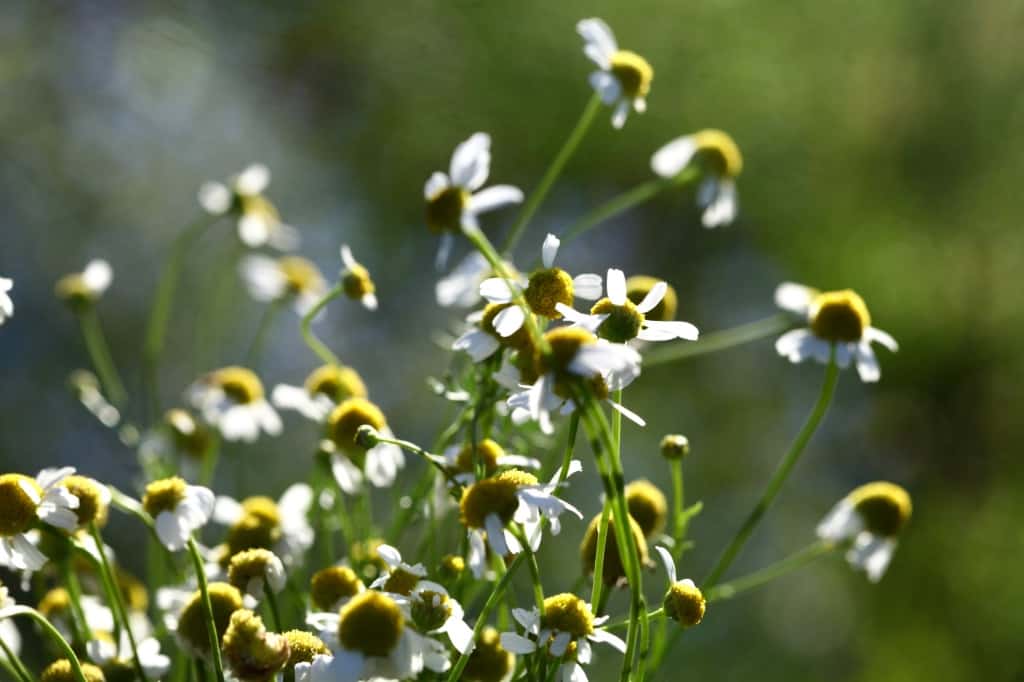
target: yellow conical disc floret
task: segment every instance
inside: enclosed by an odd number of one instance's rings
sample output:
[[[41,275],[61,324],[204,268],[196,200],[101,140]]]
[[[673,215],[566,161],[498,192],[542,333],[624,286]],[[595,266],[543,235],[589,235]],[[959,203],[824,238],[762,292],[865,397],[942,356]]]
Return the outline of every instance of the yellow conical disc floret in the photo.
[[[575,638],[583,638],[593,633],[594,629],[594,615],[589,606],[581,599],[572,593],[563,593],[547,597],[543,602],[544,609],[541,619],[542,628],[555,630],[569,633]]]
[[[625,494],[629,514],[638,524],[646,538],[650,538],[660,533],[666,522],[668,510],[665,495],[654,485],[649,481],[641,479],[630,483],[625,488]]]
[[[79,507],[74,510],[80,527],[85,527],[94,522],[100,526],[106,523],[108,510],[107,497],[97,482],[90,478],[78,475],[69,475],[60,484],[79,500]]]
[[[305,382],[306,391],[311,395],[323,395],[335,402],[339,403],[349,398],[365,398],[367,394],[366,386],[358,372],[350,367],[334,365],[325,365],[313,371],[307,378]]]
[[[338,602],[355,596],[365,589],[363,584],[355,572],[347,566],[331,566],[317,572],[311,577],[310,594],[313,605],[318,609],[324,611],[333,609]]]
[[[234,402],[240,404],[249,404],[264,399],[264,391],[262,383],[257,375],[252,371],[246,368],[237,366],[231,366],[216,371],[209,375],[209,382],[218,387]]]
[[[330,649],[319,638],[312,634],[301,630],[292,630],[282,633],[289,645],[289,658],[285,668],[285,672],[294,671],[296,663],[311,663],[317,655],[326,655],[330,653]]]
[[[464,525],[470,528],[484,528],[486,517],[494,513],[505,525],[511,521],[519,504],[517,493],[521,486],[538,484],[538,479],[529,473],[514,468],[501,473],[494,477],[480,480],[464,489],[460,503],[460,519]]]
[[[857,293],[850,289],[819,293],[812,301],[809,313],[810,326],[815,335],[822,339],[833,342],[853,342],[861,340],[864,330],[870,326],[871,318],[865,302]]]
[[[146,486],[142,502],[146,512],[155,517],[162,512],[173,512],[185,497],[187,489],[187,485],[185,481],[177,476],[151,482]]]
[[[0,476],[0,536],[15,536],[28,530],[36,519],[38,503],[42,497],[43,491],[34,479],[20,474],[5,474]]]
[[[637,337],[645,320],[645,315],[639,311],[636,305],[628,298],[623,305],[614,305],[609,298],[605,297],[596,302],[592,307],[590,312],[594,315],[608,315],[597,329],[598,336],[614,343],[624,343]]]
[[[733,139],[725,132],[715,129],[705,129],[693,134],[693,140],[696,146],[696,152],[714,174],[727,177],[736,177],[742,172],[743,162],[741,152]]]
[[[222,638],[224,658],[236,678],[241,682],[268,682],[274,678],[275,674],[284,668],[289,659],[289,645],[286,638],[278,634],[267,632],[261,618],[248,609],[239,609],[232,614],[229,625]]]
[[[475,454],[471,443],[467,443],[458,453],[454,468],[460,472],[472,472],[474,468],[474,462],[478,460],[483,463],[485,472],[489,474],[494,472],[498,466],[498,462],[505,454],[503,448],[492,439],[487,438],[477,443]]]
[[[646,59],[635,53],[627,50],[619,50],[612,55],[610,70],[620,83],[624,96],[630,99],[643,98],[648,95],[653,78],[653,69]]]
[[[677,621],[682,627],[691,627],[700,623],[704,616],[706,609],[706,601],[700,589],[690,580],[681,580],[671,585],[665,597],[663,604],[667,617]]]
[[[523,295],[530,308],[535,314],[554,319],[559,319],[563,316],[555,309],[558,302],[571,307],[574,299],[574,285],[571,276],[564,270],[554,267],[535,271],[529,278],[527,287]]]
[[[906,490],[895,484],[887,482],[874,482],[859,487],[850,493],[849,498],[868,531],[881,537],[894,537],[898,535],[910,519],[912,511],[912,505],[910,497]]]
[[[77,679],[75,675],[70,661],[66,659],[61,659],[49,665],[41,674],[39,678],[39,682],[76,682]],[[87,663],[80,663],[81,670],[85,678],[86,682],[107,682],[102,670],[94,665]]]
[[[370,590],[354,597],[341,608],[338,630],[339,641],[346,650],[362,652],[365,656],[387,657],[398,644],[402,636],[405,624],[405,619],[399,606],[393,599],[380,592]]]
[[[278,259],[278,266],[285,279],[288,290],[292,295],[319,289],[323,286],[323,277],[316,265],[307,259],[301,257],[288,255]]]

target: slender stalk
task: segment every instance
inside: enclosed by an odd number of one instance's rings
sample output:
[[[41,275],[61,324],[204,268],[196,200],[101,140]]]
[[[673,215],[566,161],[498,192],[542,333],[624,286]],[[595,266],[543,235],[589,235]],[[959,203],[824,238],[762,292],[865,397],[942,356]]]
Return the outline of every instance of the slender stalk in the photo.
[[[523,551],[527,556],[533,585],[532,586],[536,605],[539,613],[543,614],[544,610],[544,596],[543,589],[539,567],[536,556],[531,547],[528,539],[524,531],[520,528],[513,526],[513,532],[519,540],[523,547]]]
[[[601,107],[601,100],[599,94],[593,93],[575,126],[559,151],[545,172],[539,184],[530,194],[506,239],[502,251],[507,254],[513,250],[532,218],[582,140]]]
[[[572,458],[579,425],[580,418],[578,412],[574,411],[570,418],[570,422],[567,443],[564,453],[558,481],[559,485],[563,484],[567,478]]]
[[[206,624],[211,650],[211,657],[216,677],[218,682],[225,682],[221,655],[220,638],[217,632],[215,620],[202,558],[194,538],[189,538],[188,549],[192,559],[199,586],[206,618]]]
[[[603,569],[607,543],[611,506],[610,500],[606,498],[599,520],[595,559],[593,570],[593,582],[591,598],[591,603],[595,611],[595,615],[600,615],[603,605],[603,596],[602,592],[604,585]]]
[[[311,323],[320,311],[331,301],[343,294],[343,284],[339,282],[326,293],[303,317],[301,321],[301,332],[307,345],[324,363],[334,365],[341,365],[339,358],[323,343],[318,339],[311,329]]]
[[[0,619],[22,615],[26,615],[33,619],[44,633],[53,640],[70,664],[72,669],[72,674],[76,682],[87,682],[81,667],[80,661],[72,646],[67,642],[56,628],[44,616],[34,609],[19,605],[0,610]]]
[[[685,501],[684,479],[681,459],[677,459],[670,462],[670,466],[673,488],[673,511],[674,525],[673,538],[675,543],[673,549],[673,559],[677,564],[682,553],[686,535],[688,519],[684,513]]]
[[[76,574],[70,570],[70,562],[67,558],[59,562],[59,569],[68,593],[72,615],[72,629],[74,637],[85,643],[93,639],[93,634],[88,623],[81,605],[82,594],[81,587]]]
[[[629,626],[629,618],[625,618],[620,620],[600,626],[600,629],[611,630]],[[658,609],[648,612],[647,613],[648,618],[654,618],[664,614],[664,607],[659,607]]]
[[[701,590],[708,591],[716,585],[738,555],[758,524],[773,502],[823,418],[832,400],[838,378],[838,367],[835,359],[836,351],[833,343],[819,398],[790,448],[782,458],[755,507],[702,583]]]
[[[91,361],[111,403],[119,408],[123,408],[128,395],[112,357],[97,314],[94,305],[89,305],[82,308],[78,313],[81,330]]]
[[[11,678],[19,682],[33,682],[32,677],[23,664],[4,641],[0,638],[0,650],[3,654],[0,658],[0,667],[7,671]]]
[[[102,577],[107,587],[108,597],[115,615],[128,639],[137,676],[143,682],[147,680],[139,657],[137,643],[130,626],[130,622],[119,587],[110,566],[101,534],[95,522],[90,522],[89,528],[90,533],[95,541],[99,558]]]
[[[763,585],[801,568],[817,559],[830,553],[836,548],[836,544],[823,540],[819,540],[783,559],[748,575],[728,582],[720,584],[705,593],[706,600],[710,602],[730,599],[740,594]]]
[[[258,367],[266,341],[269,332],[282,306],[282,301],[273,301],[267,305],[262,315],[256,331],[246,354],[244,365],[255,371]]]
[[[282,625],[282,621],[276,595],[269,584],[265,584],[264,589],[266,600],[271,616],[275,632],[279,633],[284,632]]]
[[[684,344],[665,344],[663,348],[656,349],[645,355],[644,366],[646,368],[724,350],[778,334],[793,326],[793,318],[786,314],[779,314],[771,317],[704,335],[696,342]]]

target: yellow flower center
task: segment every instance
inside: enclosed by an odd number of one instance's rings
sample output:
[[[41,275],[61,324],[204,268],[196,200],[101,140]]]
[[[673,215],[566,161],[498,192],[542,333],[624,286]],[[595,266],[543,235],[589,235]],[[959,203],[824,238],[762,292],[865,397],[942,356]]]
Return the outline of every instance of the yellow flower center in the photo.
[[[240,404],[248,404],[263,399],[264,393],[262,384],[258,376],[249,369],[237,366],[233,366],[218,370],[211,375],[210,382],[217,386],[234,402]]]
[[[502,682],[514,668],[515,656],[501,646],[499,631],[490,626],[486,626],[481,633],[477,641],[476,645],[463,672],[462,679],[468,682]]]
[[[666,615],[670,618],[677,621],[682,627],[691,627],[700,623],[706,611],[706,601],[700,589],[689,581],[678,581],[671,585],[666,595],[663,604]]]
[[[342,274],[342,285],[346,296],[351,299],[356,300],[361,300],[364,296],[375,292],[375,285],[371,278],[368,270],[360,264],[353,264]]]
[[[73,671],[71,663],[68,659],[60,659],[47,667],[41,674],[39,678],[40,682],[75,682],[77,679]],[[94,665],[82,662],[80,666],[86,682],[106,682],[106,679],[101,669]]]
[[[354,397],[365,398],[367,394],[366,386],[357,371],[349,367],[343,366],[325,365],[313,371],[307,378],[305,382],[306,391],[311,395],[324,395],[334,402],[339,403],[346,399]]]
[[[383,591],[406,596],[410,595],[412,591],[421,579],[421,577],[400,567],[393,570],[388,577],[383,586]]]
[[[340,619],[338,632],[339,640],[345,649],[360,652],[367,656],[386,657],[398,644],[403,633],[405,619],[399,606],[394,600],[377,591],[366,591],[350,600],[340,611]]]
[[[664,458],[670,460],[676,460],[684,458],[689,454],[690,450],[689,442],[686,436],[679,434],[671,434],[664,436],[660,444],[661,453]]]
[[[43,490],[33,478],[19,474],[5,474],[0,476],[0,536],[12,536],[20,534],[30,529],[37,516],[37,499],[42,499]],[[29,492],[34,493],[36,500]]]
[[[874,482],[862,486],[851,492],[849,496],[854,505],[856,511],[863,521],[867,530],[876,535],[884,537],[896,537],[909,520],[912,512],[912,505],[910,497],[906,490],[899,486],[888,482]]]
[[[870,326],[870,314],[862,298],[851,289],[827,292],[817,294],[811,305],[809,315],[811,329],[816,336],[829,342],[851,342],[860,341],[866,328]]]
[[[591,314],[608,316],[601,324],[597,330],[597,334],[603,338],[616,343],[624,343],[635,338],[638,334],[645,319],[644,314],[639,311],[634,303],[627,298],[626,302],[620,306],[614,305],[609,298],[605,297],[595,303],[591,310]]]
[[[413,601],[411,609],[412,618],[421,631],[430,631],[442,627],[452,613],[448,595],[439,592],[423,590],[417,594],[417,598]]]
[[[223,562],[227,562],[238,553],[253,549],[272,549],[280,540],[282,535],[279,512],[275,503],[267,497],[252,497],[242,502],[243,516],[229,528],[226,535]]]
[[[239,212],[243,215],[257,217],[262,219],[272,226],[280,224],[280,216],[275,206],[267,199],[261,195],[244,195],[236,194],[236,199]]]
[[[583,600],[571,593],[563,593],[547,597],[543,602],[544,607],[540,625],[544,628],[570,633],[575,638],[582,638],[594,633],[594,616],[591,610]]]
[[[653,69],[645,59],[632,51],[620,50],[611,56],[611,71],[620,83],[624,96],[629,100],[646,97],[649,92],[653,76]]]
[[[330,654],[330,649],[319,638],[312,634],[301,630],[290,630],[282,634],[288,643],[290,652],[286,670],[293,671],[296,663],[311,663],[316,656]]]
[[[272,679],[277,672],[283,669],[289,658],[288,640],[281,635],[267,632],[261,618],[249,610],[241,609],[232,614],[228,627],[223,636],[223,649],[224,657],[235,677],[242,682],[266,682]]]
[[[180,614],[177,630],[178,635],[195,651],[204,654],[210,651],[207,623],[201,592],[197,590],[191,597]],[[208,584],[208,590],[213,612],[215,627],[219,639],[223,637],[230,623],[232,614],[243,607],[243,599],[238,589],[227,583],[216,582]]]
[[[98,525],[104,525],[107,519],[107,509],[102,492],[97,483],[92,479],[77,475],[71,475],[64,479],[60,484],[79,500],[79,507],[74,510],[78,519],[79,526],[84,527],[94,522]]]
[[[279,526],[281,521],[280,512],[276,502],[271,498],[264,496],[253,496],[242,501],[241,505],[245,514],[257,517],[268,525]]]
[[[502,345],[510,348],[521,349],[527,347],[531,342],[527,325],[523,324],[515,333],[507,337],[500,336],[494,328],[494,319],[501,311],[518,304],[512,303],[490,303],[485,308],[480,323],[480,328],[498,340]]]
[[[245,591],[251,579],[266,579],[267,573],[271,566],[275,564],[275,555],[269,550],[262,548],[256,548],[239,552],[231,557],[228,569],[228,582],[241,591]]]
[[[614,516],[609,516],[609,523],[602,571],[604,584],[611,586],[626,583],[626,574],[614,531],[616,520]],[[580,554],[584,572],[589,574],[593,571],[597,550],[597,544],[600,522],[600,515],[596,515],[591,521],[580,546]],[[648,560],[648,548],[642,529],[634,519],[630,516],[629,524],[642,564],[646,564]]]
[[[58,618],[63,614],[67,612],[70,607],[70,596],[66,589],[62,588],[54,588],[46,593],[36,606],[39,613],[51,620]]]
[[[636,480],[625,487],[625,494],[629,514],[637,523],[646,538],[650,538],[658,534],[664,528],[667,517],[667,502],[665,496],[657,487],[647,480]]]
[[[469,200],[469,193],[459,187],[448,187],[429,199],[426,206],[426,221],[430,230],[436,233],[440,233],[446,231],[457,232],[461,230],[461,220],[463,211]]]
[[[676,291],[672,286],[668,284],[664,297],[655,307],[644,314],[647,319],[657,321],[667,321],[675,319],[678,306],[678,299]],[[628,278],[626,282],[627,292],[627,298],[633,303],[638,305],[656,284],[663,280],[644,275],[635,275]]]
[[[565,399],[573,397],[569,382],[579,381],[580,377],[569,370],[570,366],[580,348],[586,344],[596,343],[597,339],[594,335],[583,329],[575,327],[558,327],[544,334],[550,349],[550,354],[544,355],[535,350],[534,361],[538,374],[554,374],[555,381],[553,389],[556,395]],[[597,400],[605,400],[609,393],[607,384],[598,373],[585,379],[586,386]]]
[[[146,511],[153,517],[164,511],[173,512],[184,498],[186,493],[187,485],[185,481],[179,477],[172,477],[151,482],[146,487],[142,502]]]
[[[553,319],[561,319],[561,315],[556,309],[556,303],[562,303],[570,307],[574,299],[574,289],[573,280],[567,272],[557,267],[537,270],[530,276],[524,297],[532,311],[536,314]]]
[[[512,519],[519,503],[517,492],[521,486],[538,484],[537,478],[531,474],[517,469],[511,469],[501,473],[494,477],[480,480],[464,489],[460,503],[460,518],[463,524],[470,528],[484,528],[486,517],[492,514],[496,515],[504,524],[508,524]]]
[[[354,397],[346,400],[337,406],[328,418],[328,434],[338,448],[349,453],[362,451],[356,443],[356,434],[360,426],[368,425],[379,431],[386,427],[386,420],[381,410],[373,403],[363,398]]]
[[[475,455],[474,450],[471,443],[466,443],[458,453],[455,464],[455,470],[461,472],[474,472],[475,461],[481,461],[484,466],[485,473],[492,474],[497,468],[499,459],[503,457],[505,453],[501,446],[491,439],[487,438],[477,444]]]
[[[726,133],[720,130],[712,129],[705,129],[694,134],[693,139],[697,149],[697,153],[715,175],[726,177],[737,177],[742,170],[743,162],[741,152],[733,139]]]
[[[296,256],[284,256],[278,260],[278,266],[286,281],[288,289],[291,293],[296,294],[311,291],[315,291],[323,287],[323,277],[316,265],[307,259]]]
[[[164,421],[170,433],[176,449],[181,452],[196,457],[202,457],[208,452],[211,441],[211,433],[205,426],[195,420],[193,416],[184,410],[176,408],[165,412]]]
[[[465,570],[466,566],[465,560],[462,556],[449,554],[442,558],[440,570],[444,577],[450,579],[455,579],[462,575]]]
[[[364,590],[364,586],[354,571],[346,566],[331,566],[315,573],[311,579],[311,590],[310,594],[313,605],[320,610],[326,611],[335,608],[339,601],[353,597]]]

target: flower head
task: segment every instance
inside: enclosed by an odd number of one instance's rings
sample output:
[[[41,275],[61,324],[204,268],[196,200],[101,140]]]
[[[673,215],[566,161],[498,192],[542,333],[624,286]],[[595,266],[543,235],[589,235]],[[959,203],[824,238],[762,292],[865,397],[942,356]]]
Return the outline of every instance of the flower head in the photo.
[[[97,259],[89,262],[83,271],[69,274],[61,278],[56,284],[55,290],[57,297],[63,301],[75,310],[86,308],[98,301],[109,287],[113,279],[113,270],[106,260]]]
[[[195,655],[207,657],[210,653],[210,641],[207,628],[207,619],[203,604],[202,593],[197,590],[188,598],[179,614],[171,620],[179,642],[185,650]],[[219,641],[222,640],[231,622],[233,614],[243,608],[243,598],[241,592],[229,583],[213,582],[208,585],[208,592],[212,608],[215,628]]]
[[[378,303],[375,293],[375,285],[367,269],[355,260],[349,247],[344,244],[340,248],[340,254],[344,267],[341,273],[341,281],[344,293],[350,299],[360,301],[367,310],[376,310]]]
[[[598,66],[599,70],[591,73],[589,79],[591,86],[605,104],[614,107],[612,122],[615,128],[622,129],[631,108],[638,113],[646,111],[646,98],[649,93],[653,76],[653,69],[643,57],[631,51],[619,49],[614,33],[602,19],[590,18],[578,22],[577,31],[584,40],[584,54]]]
[[[273,404],[278,408],[295,410],[307,418],[322,423],[338,404],[350,398],[367,398],[367,388],[358,372],[351,367],[330,364],[319,367],[311,372],[302,386],[279,384],[274,388],[271,397]]]
[[[151,482],[146,487],[142,502],[145,509],[154,519],[157,534],[166,547],[172,551],[178,551],[185,547],[194,532],[205,525],[209,520],[213,512],[215,499],[212,491],[202,486],[189,485],[182,478],[172,477]]]
[[[515,665],[515,656],[501,645],[501,633],[493,627],[486,626],[481,632],[463,673],[463,679],[469,682],[508,682],[514,673]]]
[[[263,598],[266,586],[270,588],[272,592],[279,593],[285,588],[286,576],[283,563],[273,552],[262,548],[254,548],[235,553],[230,559],[228,567],[228,582],[240,590],[258,600]]]
[[[668,460],[680,460],[688,456],[690,452],[690,445],[687,437],[680,434],[669,434],[664,436],[660,444],[660,451],[663,457]]]
[[[824,540],[837,543],[852,542],[846,555],[847,561],[856,568],[865,571],[870,581],[877,582],[884,574],[896,548],[899,534],[909,521],[912,511],[911,499],[906,490],[896,484],[880,481],[858,487],[839,502],[820,523],[817,529],[818,536]]]
[[[743,162],[739,148],[729,135],[720,130],[706,129],[673,140],[658,150],[651,159],[652,170],[658,175],[667,179],[675,178],[694,162],[701,164],[704,176],[697,192],[697,203],[703,209],[702,222],[707,229],[730,224],[735,218],[738,211],[738,204],[735,180],[742,170]]]
[[[217,425],[224,438],[229,441],[255,442],[262,431],[270,435],[278,435],[282,429],[280,417],[265,398],[263,384],[254,372],[244,367],[230,366],[211,372],[203,377],[190,388],[191,401],[209,423]]]
[[[365,586],[352,568],[338,565],[325,568],[313,574],[310,584],[310,596],[313,607],[320,611],[330,611],[339,609],[346,601],[365,590]]]
[[[66,659],[59,659],[44,669],[39,678],[39,682],[75,682],[77,678],[73,670],[70,660]],[[98,667],[89,663],[80,663],[80,667],[86,682],[107,682],[102,670]]]
[[[683,628],[695,626],[701,622],[706,610],[706,600],[702,592],[691,579],[677,580],[677,574],[675,565],[671,555],[667,549],[658,545],[656,549],[666,570],[669,581],[669,586],[663,601],[663,607],[667,616],[677,622]]]
[[[353,397],[342,402],[329,414],[326,424],[326,437],[321,446],[328,452],[333,475],[340,488],[347,493],[358,491],[365,476],[376,487],[390,487],[394,481],[398,470],[404,466],[404,454],[398,446],[390,443],[378,442],[368,448],[363,446],[356,437],[361,426],[368,426],[387,437],[393,437],[383,413],[378,406],[365,398]]]
[[[651,538],[659,534],[664,527],[667,519],[668,511],[667,501],[663,492],[647,479],[639,479],[628,484],[625,488],[625,496],[629,514],[637,523],[646,538]]]
[[[66,478],[74,473],[74,468],[67,467],[59,469],[45,469],[35,477],[11,473],[0,475],[0,565],[16,570],[27,571],[38,571],[48,559],[30,540],[28,534],[37,521],[67,531],[73,531],[78,524],[77,510],[80,504],[78,498],[66,487],[62,485]]]
[[[258,549],[271,551],[289,565],[297,564],[305,552],[313,544],[314,534],[308,520],[309,511],[313,503],[313,492],[308,484],[296,483],[288,487],[277,501],[265,496],[248,497],[240,502],[226,496],[217,496],[215,504],[213,518],[217,523],[227,526],[228,530],[221,556],[224,566],[239,552]]]
[[[605,554],[602,566],[602,579],[607,586],[621,586],[626,584],[627,575],[614,531],[616,520],[613,514],[608,516],[609,529],[606,541]],[[584,573],[589,575],[593,572],[597,553],[598,535],[601,518],[600,513],[593,518],[588,527],[580,546],[580,557]],[[630,513],[629,526],[642,564],[648,564],[648,547],[642,528]]]
[[[276,674],[284,668],[290,657],[289,640],[282,635],[268,632],[259,616],[247,609],[240,609],[232,613],[228,626],[223,635],[223,649],[224,659],[234,677],[241,682],[268,682],[275,679]]]
[[[293,250],[298,246],[299,238],[297,230],[282,221],[276,208],[263,194],[270,182],[270,170],[263,164],[252,164],[225,183],[214,181],[204,183],[200,188],[198,194],[199,203],[209,214],[217,216],[230,214],[237,219],[237,231],[240,239],[247,247],[256,248],[268,245],[276,249],[286,251]]]
[[[304,258],[290,255],[277,258],[273,258],[262,254],[251,254],[244,257],[240,263],[239,269],[249,294],[254,300],[266,303],[284,301],[289,301],[299,315],[305,315],[323,296],[328,289],[323,276],[315,264]]]

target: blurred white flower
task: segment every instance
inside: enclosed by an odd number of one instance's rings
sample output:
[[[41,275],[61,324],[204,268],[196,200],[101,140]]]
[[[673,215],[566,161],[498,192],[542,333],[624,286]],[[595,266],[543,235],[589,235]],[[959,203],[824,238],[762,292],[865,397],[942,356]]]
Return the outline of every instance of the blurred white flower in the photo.
[[[638,113],[646,111],[646,100],[653,77],[653,69],[643,57],[633,52],[620,49],[612,31],[604,21],[598,18],[588,18],[577,23],[577,31],[584,40],[584,54],[600,68],[590,74],[589,80],[592,87],[605,105],[613,107],[612,125],[618,130],[623,127],[631,108]]]
[[[13,279],[0,277],[0,325],[7,319],[13,316],[14,308],[13,302],[8,293],[13,287]]]
[[[327,290],[326,282],[316,265],[304,258],[293,256],[274,258],[261,254],[251,254],[244,257],[239,264],[239,270],[250,296],[258,302],[266,303],[289,300],[295,310],[300,316],[304,315],[323,297]]]
[[[738,212],[738,202],[735,180],[742,170],[743,161],[739,148],[728,134],[718,130],[708,129],[672,140],[656,152],[651,159],[652,170],[658,175],[667,179],[675,178],[695,161],[702,161],[705,173],[697,192],[697,204],[703,209],[702,224],[707,228],[713,228],[733,222]]]
[[[256,248],[268,245],[278,250],[287,251],[296,249],[300,239],[296,229],[282,222],[276,208],[263,194],[270,182],[270,171],[264,164],[252,164],[225,183],[214,181],[205,182],[198,191],[198,200],[203,209],[212,215],[218,216],[232,213],[237,216],[237,229],[240,240],[248,247]]]
[[[192,385],[189,390],[191,404],[201,412],[205,421],[217,426],[225,440],[234,441],[255,442],[262,431],[275,437],[282,431],[282,423],[280,417],[265,398],[263,386],[258,376],[250,370],[242,367],[234,366],[223,368],[207,374]]]
[[[35,478],[13,473],[0,475],[0,508],[4,509],[0,522],[0,566],[19,571],[37,571],[47,562],[47,558],[29,538],[28,534],[37,521],[67,531],[73,531],[79,522],[75,510],[79,505],[79,499],[61,485],[63,480],[75,472],[73,466],[57,469],[44,469]]]
[[[880,481],[866,484],[855,489],[834,506],[818,526],[817,534],[821,539],[835,543],[852,543],[846,555],[847,561],[858,570],[864,570],[871,582],[878,582],[884,574],[891,560],[898,543],[898,536],[909,520],[912,512],[911,499],[906,490],[896,484]]]
[[[157,535],[167,548],[172,551],[179,551],[186,546],[195,531],[205,526],[213,514],[215,499],[213,492],[205,487],[187,484],[183,479],[172,477],[151,482],[147,485],[142,502],[145,509],[153,518]]]

